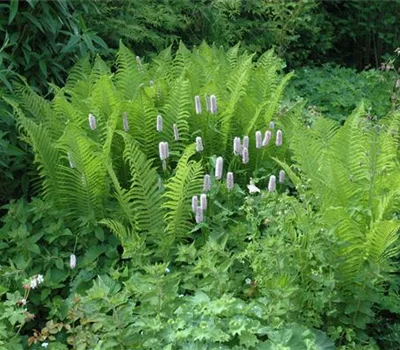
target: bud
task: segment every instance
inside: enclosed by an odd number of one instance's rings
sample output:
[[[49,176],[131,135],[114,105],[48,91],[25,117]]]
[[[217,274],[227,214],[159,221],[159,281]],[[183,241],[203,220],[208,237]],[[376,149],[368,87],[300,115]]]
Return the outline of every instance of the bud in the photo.
[[[127,112],[124,112],[123,115],[123,128],[125,132],[128,132],[129,130],[129,125],[128,121]]]
[[[203,194],[200,195],[200,206],[203,211],[205,211],[207,208],[207,195],[203,193]]]
[[[283,135],[281,130],[278,130],[276,134],[276,146],[282,146],[283,139]]]
[[[233,172],[228,172],[227,175],[227,180],[226,178],[227,183],[226,184],[228,191],[231,191],[233,189],[234,185],[234,179]]]
[[[222,178],[223,166],[223,159],[222,157],[218,157],[216,160],[215,174],[215,178],[217,179],[221,179]]]
[[[206,105],[206,111],[209,112],[210,110],[210,98],[207,94],[203,97],[205,97]]]
[[[157,115],[157,117],[156,128],[158,132],[161,132],[163,128],[163,119],[161,115]]]
[[[142,71],[142,64],[141,60],[139,56],[136,56],[136,60],[137,66],[138,71]]]
[[[73,168],[75,168],[75,164],[72,159],[71,153],[69,151],[68,154],[67,154],[70,167]]]
[[[200,96],[196,95],[195,98],[195,104],[196,114],[200,114],[202,113],[202,109],[201,105]]]
[[[263,145],[264,147],[268,145],[271,139],[272,135],[271,131],[267,130],[265,133],[264,139],[262,143],[262,147]]]
[[[198,196],[193,196],[192,199],[192,210],[195,214],[198,206]]]
[[[243,138],[243,142],[242,146],[243,148],[247,148],[248,150],[249,146],[249,138],[248,136],[244,136]]]
[[[96,119],[94,115],[93,114],[89,114],[88,118],[89,122],[89,127],[90,125],[91,130],[95,130],[97,126],[96,123]]]
[[[396,82],[396,88],[400,88],[400,79],[397,79]]]
[[[275,127],[275,125],[273,121],[270,121],[269,126],[270,129],[274,129]]]
[[[161,160],[163,161],[168,158],[169,152],[168,147],[168,143],[166,142],[160,142],[159,145],[159,155]]]
[[[217,104],[216,97],[215,95],[211,95],[210,98],[210,111],[212,114],[216,114],[217,112]]]
[[[269,179],[268,187],[268,191],[271,192],[275,191],[276,187],[276,177],[275,175],[271,175]]]
[[[152,88],[154,85],[154,81],[152,80],[150,80],[149,84]]]
[[[242,153],[242,162],[243,164],[247,164],[249,161],[249,155],[248,148],[244,147],[243,146]]]
[[[199,135],[197,138],[196,136],[196,151],[198,152],[202,152],[204,150],[203,145],[202,139]]]
[[[73,269],[76,267],[76,258],[75,254],[71,254],[70,257],[70,268]]]
[[[179,140],[179,131],[177,126],[178,125],[174,123],[173,126],[174,140],[177,141]]]
[[[241,155],[242,152],[241,147],[241,142],[239,137],[235,137],[234,139],[233,146],[233,150],[235,155]]]
[[[256,131],[255,135],[256,141],[256,147],[257,149],[261,148],[262,144],[262,135],[261,131]]]
[[[201,207],[199,205],[196,209],[196,223],[200,223],[203,222],[203,211]]]
[[[203,185],[203,191],[207,193],[209,190],[210,192],[211,186],[211,178],[209,174],[207,174],[204,176]]]
[[[285,172],[284,170],[280,170],[279,175],[279,183],[284,183],[285,177]]]

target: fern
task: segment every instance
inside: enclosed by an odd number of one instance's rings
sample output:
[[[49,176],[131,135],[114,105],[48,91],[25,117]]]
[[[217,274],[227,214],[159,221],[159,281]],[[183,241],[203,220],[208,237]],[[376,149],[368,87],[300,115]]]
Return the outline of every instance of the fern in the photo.
[[[181,237],[187,237],[190,231],[192,224],[191,197],[197,195],[201,192],[203,173],[201,164],[198,162],[188,160],[195,152],[195,145],[189,145],[178,162],[175,175],[165,184],[166,191],[163,196],[166,200],[162,207],[169,211],[165,216],[165,220],[167,225],[166,232],[172,237],[172,241]]]
[[[385,266],[390,258],[399,254],[398,250],[394,245],[397,239],[398,223],[391,220],[390,215],[398,203],[400,194],[396,183],[399,179],[400,169],[396,157],[396,140],[389,134],[398,129],[392,121],[389,128],[373,124],[365,118],[365,111],[362,104],[348,119],[343,127],[339,129],[335,123],[325,120],[318,120],[311,129],[297,125],[298,133],[292,138],[291,147],[296,165],[300,170],[299,177],[285,164],[277,160],[286,170],[298,189],[301,190],[301,181],[310,190],[327,227],[334,227],[335,233],[344,246],[336,252],[340,262],[340,279],[347,281],[355,277],[366,261],[379,265]],[[396,121],[398,116],[393,117]]]

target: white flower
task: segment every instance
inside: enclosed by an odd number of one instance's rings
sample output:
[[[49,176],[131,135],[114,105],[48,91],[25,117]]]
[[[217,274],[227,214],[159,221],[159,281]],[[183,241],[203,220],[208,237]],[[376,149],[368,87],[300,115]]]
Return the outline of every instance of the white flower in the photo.
[[[76,258],[75,254],[71,254],[70,257],[70,268],[73,269],[76,267]]]
[[[254,183],[252,179],[250,179],[250,184],[248,185],[247,186],[249,190],[250,193],[256,193],[256,192],[260,193],[260,189],[256,186],[255,187]]]
[[[44,348],[47,348],[49,344],[48,342],[44,342],[44,344],[43,342],[41,346]]]
[[[165,273],[169,273],[170,271],[171,270],[167,267],[165,270]]]
[[[37,281],[35,278],[31,280],[30,282],[30,286],[33,290],[34,289],[37,287]]]
[[[37,283],[40,284],[44,282],[44,278],[43,275],[39,274],[38,276],[37,274],[36,280],[37,278]]]

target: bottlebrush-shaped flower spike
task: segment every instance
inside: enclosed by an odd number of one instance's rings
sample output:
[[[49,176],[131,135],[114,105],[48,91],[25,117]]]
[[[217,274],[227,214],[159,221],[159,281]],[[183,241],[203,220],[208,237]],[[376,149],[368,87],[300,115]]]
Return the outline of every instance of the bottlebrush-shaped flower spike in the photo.
[[[284,170],[280,170],[279,175],[279,183],[284,183],[285,177],[285,172]]]
[[[228,172],[227,175],[226,184],[228,191],[231,191],[233,189],[234,185],[234,179],[233,172]]]
[[[233,143],[233,150],[235,155],[241,155],[242,151],[241,141],[239,137],[235,137]]]
[[[216,114],[217,112],[217,102],[216,97],[215,95],[211,95],[210,98],[210,111],[212,114]]]
[[[203,185],[203,192],[208,193],[206,192],[210,191],[211,187],[211,178],[209,174],[207,174],[204,176]]]
[[[249,155],[248,148],[244,147],[243,146],[242,153],[242,162],[243,164],[247,164],[249,161]]]
[[[90,130],[95,130],[97,126],[96,121],[96,119],[94,115],[93,114],[89,114],[88,119],[90,128],[92,129]]]
[[[203,211],[201,207],[202,206],[198,206],[196,209],[196,223],[200,223],[203,222]]]
[[[163,130],[163,119],[161,115],[157,115],[157,119],[156,126],[157,131],[160,132]]]
[[[257,149],[261,148],[262,144],[262,135],[261,131],[256,131],[255,135],[256,143],[256,147]]]
[[[265,133],[265,134],[262,144],[263,147],[266,147],[269,143],[271,139],[272,135],[271,131],[267,130]]]
[[[173,126],[174,140],[177,141],[179,140],[179,131],[176,123],[174,123]]]
[[[168,142],[160,142],[159,145],[159,154],[160,158],[162,161],[168,158],[169,154]]]
[[[275,175],[271,175],[269,179],[268,187],[268,191],[271,192],[275,191],[276,189],[276,177]]]
[[[129,124],[128,119],[127,112],[124,112],[123,115],[123,128],[125,132],[128,132],[129,130]]]
[[[195,214],[198,206],[198,196],[193,196],[192,199],[192,210]]]
[[[196,151],[198,152],[202,152],[204,149],[202,139],[199,135],[197,138],[196,136]]]
[[[207,195],[203,193],[203,194],[200,195],[200,206],[203,211],[205,211],[207,208]]]
[[[245,148],[247,148],[248,150],[249,146],[249,138],[248,136],[244,136],[243,139],[242,147]]]
[[[278,130],[276,134],[276,146],[282,146],[283,140],[283,134],[281,130]]]
[[[223,168],[223,159],[222,157],[218,157],[216,160],[215,174],[215,178],[219,180],[220,179],[222,178]]]
[[[200,96],[196,95],[195,98],[195,104],[196,114],[201,114],[202,112],[202,108],[201,103]]]

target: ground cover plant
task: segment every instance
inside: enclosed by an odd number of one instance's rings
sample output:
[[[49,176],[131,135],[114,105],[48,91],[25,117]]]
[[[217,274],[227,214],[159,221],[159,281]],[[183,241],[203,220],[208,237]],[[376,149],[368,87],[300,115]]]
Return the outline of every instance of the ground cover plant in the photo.
[[[321,67],[308,67],[296,70],[295,75],[291,81],[285,93],[288,100],[292,101],[299,97],[305,100],[310,118],[313,119],[312,115],[321,115],[343,122],[353,110],[357,107],[361,100],[364,100],[365,107],[372,118],[381,118],[387,115],[391,110],[395,110],[398,103],[398,90],[397,75],[393,65],[390,70],[383,69],[377,70],[366,70],[359,73],[354,69],[337,66],[331,64],[327,64]]]
[[[270,50],[258,58],[236,46],[228,50],[205,44],[191,51],[182,44],[175,53],[169,48],[148,63],[121,44],[113,67],[98,58],[93,62],[83,58],[71,71],[64,87],[55,87],[52,99],[44,99],[25,84],[16,85],[14,99],[4,99],[12,107],[23,139],[32,149],[38,171],[36,200],[9,203],[0,233],[4,253],[1,257],[1,293],[0,344],[5,349],[39,348],[114,349],[378,349],[380,344],[396,344],[395,332],[376,331],[371,325],[390,314],[394,319],[398,312],[397,243],[400,168],[398,163],[399,115],[396,111],[379,120],[372,120],[362,103],[342,125],[319,116],[311,125],[302,116],[304,104],[298,103],[288,108],[279,103],[292,74],[282,75],[283,62]]]

